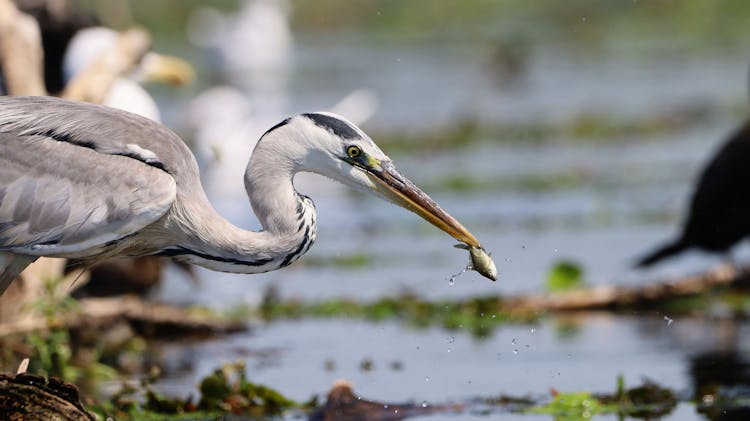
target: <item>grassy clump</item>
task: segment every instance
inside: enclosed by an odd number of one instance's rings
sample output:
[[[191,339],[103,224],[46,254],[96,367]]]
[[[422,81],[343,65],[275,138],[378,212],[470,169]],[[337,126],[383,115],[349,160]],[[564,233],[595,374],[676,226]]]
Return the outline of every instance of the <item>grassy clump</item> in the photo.
[[[184,398],[167,397],[153,389],[153,383],[160,373],[156,369],[138,386],[127,384],[107,402],[91,409],[103,418],[112,417],[119,420],[208,420],[219,419],[228,413],[253,419],[273,417],[277,417],[289,410],[303,407],[272,388],[253,382],[247,377],[244,362],[227,364],[202,379],[199,387],[200,397],[194,400],[192,396]]]
[[[578,264],[569,260],[562,260],[555,263],[548,271],[546,285],[546,290],[551,293],[569,291],[582,288],[585,285],[583,268]]]
[[[625,416],[648,419],[666,416],[676,407],[678,400],[675,393],[671,390],[660,386],[653,382],[647,380],[640,386],[626,390],[623,376],[618,376],[616,391],[612,394],[594,394],[584,391],[561,393],[554,390],[552,399],[547,403],[526,408],[525,412],[553,415],[556,420],[565,421],[592,419],[595,415],[606,414],[618,414],[621,418]]]
[[[511,313],[502,309],[502,299],[498,296],[477,297],[459,301],[425,301],[410,293],[404,293],[396,297],[385,297],[372,302],[359,302],[347,299],[335,299],[318,302],[306,302],[299,300],[281,300],[276,290],[272,288],[266,293],[258,314],[266,321],[281,319],[310,317],[325,318],[355,318],[376,321],[395,319],[414,327],[422,328],[434,326],[440,326],[447,329],[466,329],[477,337],[485,337],[495,328],[507,322],[529,323],[535,320],[537,316],[532,314]]]

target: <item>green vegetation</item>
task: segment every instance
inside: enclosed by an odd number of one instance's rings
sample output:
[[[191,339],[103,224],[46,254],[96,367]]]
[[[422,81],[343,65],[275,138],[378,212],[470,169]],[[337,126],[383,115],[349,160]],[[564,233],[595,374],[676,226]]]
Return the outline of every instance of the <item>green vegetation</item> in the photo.
[[[559,393],[554,396],[551,402],[544,405],[532,408],[528,412],[553,415],[557,421],[576,421],[584,419],[589,419],[598,414],[604,412],[604,405],[588,392],[572,392],[568,393]]]
[[[477,337],[486,337],[497,327],[507,322],[530,323],[536,319],[536,315],[506,312],[502,308],[502,299],[497,296],[476,297],[461,301],[449,300],[431,302],[422,300],[412,293],[405,293],[397,297],[386,297],[370,303],[363,303],[345,299],[335,299],[313,303],[296,300],[281,301],[275,290],[270,289],[265,296],[258,314],[265,320],[311,317],[322,318],[355,318],[376,321],[395,319],[413,327],[421,328],[437,326],[452,330],[465,329]]]
[[[596,395],[589,392],[570,392],[566,393],[554,392],[552,400],[543,405],[531,406],[526,412],[552,415],[558,421],[576,421],[584,419],[592,419],[595,415],[604,414],[616,414],[621,417],[626,416],[649,419],[664,416],[670,413],[677,404],[678,400],[674,392],[658,385],[646,379],[643,385],[630,389],[625,389],[624,378],[620,375],[617,380],[617,388],[615,393],[610,395],[606,394]]]
[[[225,365],[203,379],[199,385],[200,397],[196,402],[192,397],[182,398],[172,398],[164,396],[153,389],[153,383],[159,374],[156,370],[138,386],[125,384],[107,403],[90,408],[102,418],[113,417],[119,420],[182,420],[219,419],[228,413],[256,419],[278,416],[288,410],[301,407],[301,405],[289,399],[274,389],[249,381],[243,362]]]
[[[373,261],[373,257],[371,255],[364,253],[353,253],[353,254],[318,257],[314,256],[307,256],[302,263],[306,266],[334,267],[343,268],[363,268],[371,265]]]
[[[585,172],[573,168],[544,174],[537,173],[512,175],[493,178],[462,174],[455,174],[424,183],[425,190],[433,192],[438,191],[460,192],[462,193],[482,191],[517,191],[537,193],[555,191],[580,187],[587,184],[595,182],[599,185],[607,181],[593,180],[591,176]]]
[[[82,379],[113,379],[116,375],[116,371],[106,365],[99,362],[101,355],[101,348],[93,347],[86,352],[87,358],[83,359],[79,358],[72,345],[71,332],[64,326],[63,319],[78,309],[77,302],[67,294],[62,278],[44,279],[44,292],[29,310],[44,318],[47,329],[36,331],[24,336],[22,340],[26,348],[32,351],[28,356],[30,360],[30,371],[41,375],[58,377],[73,382]]]
[[[506,145],[558,143],[562,140],[569,142],[602,144],[649,138],[675,133],[680,133],[692,128],[700,127],[729,115],[740,117],[747,113],[746,107],[729,104],[722,107],[715,104],[692,104],[689,108],[665,110],[661,113],[637,116],[616,116],[600,111],[582,111],[566,120],[546,121],[542,119],[535,119],[531,121],[477,121],[466,117],[447,126],[440,127],[430,132],[416,131],[372,133],[380,146],[392,153],[402,153],[432,151],[488,144],[499,145]]]
[[[419,36],[438,36],[445,33],[454,34],[460,30],[463,37],[470,38],[493,36],[500,37],[520,33],[532,41],[543,39],[583,43],[587,45],[601,45],[626,36],[679,39],[687,46],[721,42],[725,45],[737,42],[750,33],[745,17],[750,16],[750,4],[728,0],[689,0],[681,3],[677,9],[670,0],[637,2],[574,0],[569,1],[543,0],[531,2],[484,0],[474,0],[462,2],[447,2],[439,0],[411,1],[377,0],[362,0],[355,2],[341,2],[337,0],[301,1],[293,2],[295,9],[294,18],[295,26],[308,31],[338,31],[357,28],[400,37]]]
[[[577,263],[567,260],[562,260],[555,263],[550,269],[547,275],[546,288],[547,292],[557,292],[568,291],[581,288],[585,285],[583,276],[584,274],[582,267]]]

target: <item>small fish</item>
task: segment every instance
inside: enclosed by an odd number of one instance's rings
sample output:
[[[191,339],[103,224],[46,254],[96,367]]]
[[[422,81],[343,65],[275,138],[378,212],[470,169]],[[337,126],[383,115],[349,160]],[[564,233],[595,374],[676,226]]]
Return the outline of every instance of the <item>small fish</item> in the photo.
[[[480,246],[471,246],[463,244],[458,244],[454,247],[469,250],[471,262],[468,269],[474,270],[493,281],[496,281],[498,273],[495,265],[489,254]]]

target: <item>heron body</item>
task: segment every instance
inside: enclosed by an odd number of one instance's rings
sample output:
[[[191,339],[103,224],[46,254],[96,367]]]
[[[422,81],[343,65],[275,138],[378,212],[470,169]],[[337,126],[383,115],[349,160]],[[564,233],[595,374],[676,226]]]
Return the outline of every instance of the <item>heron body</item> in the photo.
[[[298,193],[293,186],[294,174],[305,171],[318,173],[360,190],[366,191],[413,211],[462,242],[479,247],[477,238],[396,170],[391,161],[365,133],[341,117],[325,113],[302,114],[280,122],[261,137],[251,155],[244,177],[246,192],[263,230],[247,231],[234,226],[215,211],[202,188],[195,158],[180,138],[164,126],[149,119],[113,108],[46,97],[1,97],[0,102],[0,250],[3,254],[0,287],[2,293],[23,268],[40,256],[61,257],[93,261],[112,256],[166,255],[215,270],[239,273],[257,273],[279,269],[295,261],[310,248],[316,237],[316,214],[312,199]]]
[[[636,264],[641,267],[646,267],[691,248],[696,248],[712,252],[725,252],[741,240],[750,235],[750,201],[746,192],[750,186],[750,167],[748,163],[750,156],[750,122],[747,122],[732,134],[729,139],[718,151],[704,169],[697,182],[690,204],[688,214],[681,233],[678,238],[643,257]]]

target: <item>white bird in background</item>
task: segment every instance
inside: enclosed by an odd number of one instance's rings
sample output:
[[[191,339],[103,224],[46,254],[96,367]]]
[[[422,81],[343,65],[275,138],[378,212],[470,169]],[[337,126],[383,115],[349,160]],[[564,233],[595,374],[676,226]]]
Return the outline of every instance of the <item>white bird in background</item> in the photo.
[[[264,109],[277,106],[284,107],[283,96],[287,89],[288,73],[292,65],[294,40],[289,23],[291,5],[285,0],[248,0],[241,3],[240,9],[234,14],[226,15],[213,8],[200,8],[192,14],[188,24],[188,38],[195,44],[202,47],[214,49],[219,55],[223,70],[230,84],[238,86],[256,96],[263,99]],[[265,102],[270,98],[273,102],[269,104]]]
[[[133,73],[127,77],[120,77],[115,81],[101,104],[138,114],[156,121],[161,121],[161,115],[155,101],[146,89],[142,87],[141,83],[150,81],[181,84],[193,78],[191,66],[180,59],[149,52],[144,57],[139,65]],[[63,68],[64,76],[67,82],[95,61],[105,52],[114,48],[117,44],[120,34],[112,29],[101,27],[92,27],[79,30],[71,40],[65,53]]]
[[[213,8],[199,8],[191,17],[188,24],[188,38],[196,45],[211,49],[220,55],[218,71],[229,84],[209,88],[198,95],[188,106],[187,130],[193,133],[192,142],[193,149],[202,168],[202,177],[208,194],[220,210],[230,215],[247,215],[246,205],[235,200],[243,194],[241,186],[225,181],[242,177],[246,163],[244,157],[254,149],[255,143],[268,127],[293,112],[288,105],[288,83],[293,63],[293,36],[289,23],[291,4],[282,0],[249,0],[241,3],[240,9],[234,15],[226,15]],[[346,117],[355,124],[362,124],[373,115],[377,107],[377,99],[370,89],[356,89],[328,110]],[[318,183],[303,176],[300,185],[306,191]]]

